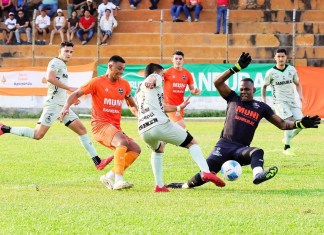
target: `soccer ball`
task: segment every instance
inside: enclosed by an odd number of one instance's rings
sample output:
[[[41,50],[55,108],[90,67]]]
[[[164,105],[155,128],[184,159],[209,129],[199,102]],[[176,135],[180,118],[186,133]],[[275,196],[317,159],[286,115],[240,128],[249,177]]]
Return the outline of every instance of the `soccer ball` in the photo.
[[[226,180],[233,181],[239,178],[242,173],[242,168],[240,164],[236,161],[232,160],[228,160],[222,165],[221,169],[221,173],[222,175]]]

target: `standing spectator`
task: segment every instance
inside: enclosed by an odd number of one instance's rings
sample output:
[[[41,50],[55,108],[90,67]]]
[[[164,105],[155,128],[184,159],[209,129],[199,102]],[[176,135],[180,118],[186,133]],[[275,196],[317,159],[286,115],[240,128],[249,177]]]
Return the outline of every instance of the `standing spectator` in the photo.
[[[172,5],[170,9],[171,14],[173,22],[178,22],[179,20],[179,16],[181,12],[183,9],[183,5],[185,4],[185,0],[171,0],[172,4]]]
[[[112,36],[113,29],[117,27],[118,24],[116,20],[112,14],[110,9],[106,9],[105,14],[105,15],[101,17],[100,22],[100,28],[102,36],[101,34],[100,36],[101,40],[100,45],[107,45],[106,40]]]
[[[120,8],[120,4],[121,0],[111,0],[112,3],[116,6],[117,10],[118,10],[122,9]]]
[[[23,10],[19,10],[18,13],[16,28],[15,33],[16,40],[18,45],[21,45],[20,34],[21,33],[26,33],[27,37],[27,44],[31,45],[31,27],[29,18],[24,14]]]
[[[202,4],[202,0],[186,0],[186,3],[183,8],[185,14],[187,18],[186,22],[191,22],[192,20],[190,13],[192,11],[194,11],[194,21],[197,22],[199,21],[200,12],[201,12],[203,8]]]
[[[67,0],[66,3],[67,4],[68,18],[71,18],[72,12],[73,10],[77,10],[82,9],[82,7],[86,4],[86,0]],[[73,1],[72,2],[72,3],[69,2]]]
[[[152,4],[149,8],[150,10],[154,10],[158,8],[157,5],[159,2],[159,0],[150,0],[151,4]]]
[[[73,9],[71,18],[68,19],[67,36],[67,40],[70,42],[72,42],[73,39],[76,31],[77,31],[79,24],[79,19],[78,19],[76,10],[74,10]]]
[[[28,12],[28,5],[27,0],[13,0],[13,5],[11,9],[11,11],[15,13],[16,16],[19,15],[17,14],[19,10],[22,10],[26,15]]]
[[[7,16],[7,12],[10,11],[11,7],[12,7],[12,3],[11,0],[0,0],[0,9],[1,9],[0,13],[0,17],[3,18],[4,22],[5,21]],[[0,20],[1,22],[1,18]]]
[[[54,36],[57,33],[59,33],[61,38],[61,43],[65,42],[64,41],[64,35],[65,31],[66,21],[65,17],[64,17],[62,9],[58,9],[57,12],[57,16],[54,18],[53,23],[53,31],[52,29],[50,37],[50,41],[49,45],[52,45]]]
[[[134,10],[135,10],[137,6],[141,1],[142,0],[129,0],[130,7]]]
[[[7,28],[3,29],[3,35],[5,43],[8,45],[12,43],[11,41],[13,37],[15,31],[16,25],[17,20],[13,17],[16,15],[12,12],[9,13],[9,18],[5,20],[5,23],[6,27]]]
[[[41,9],[41,14],[37,16],[35,21],[37,33],[36,36],[37,41],[36,42],[37,45],[45,45],[46,43],[46,36],[49,32],[49,27],[51,23],[50,17],[46,15],[46,11],[45,9]],[[42,41],[38,38],[40,38],[40,35],[42,35]]]
[[[216,33],[214,34],[219,34],[220,32],[220,28],[221,22],[222,20],[223,30],[223,34],[227,33],[226,32],[226,22],[227,12],[229,5],[229,0],[217,0],[217,22]]]
[[[48,14],[49,17],[51,18],[55,15],[58,8],[58,0],[42,0],[42,4],[39,6],[39,10],[43,9],[50,10],[50,12]]]
[[[91,0],[87,0],[86,3],[86,5],[82,6],[81,10],[82,12],[82,17],[84,14],[84,12],[86,9],[89,10],[91,15],[95,17],[97,17],[97,10],[93,4],[93,1]]]
[[[94,34],[95,19],[94,17],[90,15],[90,11],[85,9],[84,16],[80,18],[79,25],[79,29],[77,32],[77,36],[80,40],[82,44],[83,45],[84,45],[90,41]],[[87,36],[85,40],[84,39],[83,34],[87,34]]]
[[[98,19],[99,21],[101,17],[105,14],[105,10],[108,9],[110,9],[113,14],[114,17],[116,17],[117,13],[117,9],[115,5],[107,0],[103,0],[103,1],[98,7]]]

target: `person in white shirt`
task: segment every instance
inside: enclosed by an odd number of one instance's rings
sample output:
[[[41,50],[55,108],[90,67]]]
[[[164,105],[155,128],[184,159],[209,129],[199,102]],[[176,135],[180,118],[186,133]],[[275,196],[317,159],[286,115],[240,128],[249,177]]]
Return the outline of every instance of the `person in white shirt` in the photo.
[[[116,17],[117,13],[117,9],[116,4],[115,6],[112,2],[108,2],[108,0],[103,0],[103,1],[98,7],[98,19],[99,21],[104,14],[105,14],[105,10],[108,9],[110,9],[113,14],[114,17]]]
[[[287,58],[287,54],[286,50],[281,48],[276,51],[275,56],[276,65],[272,68],[267,71],[262,89],[262,99],[266,104],[266,90],[268,85],[270,85],[272,89],[273,102],[275,111],[278,116],[285,120],[289,120],[293,121],[301,119],[303,116],[299,102],[297,102],[295,98],[294,85],[296,86],[296,90],[298,94],[301,104],[305,103],[304,102],[304,98],[302,92],[302,88],[298,76],[296,69],[293,66],[286,64]],[[301,130],[300,128],[292,130],[284,130],[284,137],[283,141],[285,145],[284,148],[283,153],[287,155],[294,155],[294,152],[290,148],[290,142]]]
[[[65,17],[64,17],[62,9],[58,9],[57,11],[57,15],[54,19],[53,22],[54,26],[50,36],[50,41],[49,45],[52,45],[53,39],[55,34],[58,33],[59,33],[61,38],[61,42],[64,42],[64,35],[65,31],[66,21]]]
[[[6,27],[7,28],[3,29],[3,35],[4,41],[7,45],[11,44],[11,41],[13,37],[16,27],[16,23],[17,23],[16,19],[14,17],[14,13],[12,12],[9,13],[9,18],[5,20],[5,23]]]
[[[110,9],[106,9],[105,11],[105,15],[100,19],[100,24],[101,36],[100,34],[101,41],[100,45],[107,45],[107,42],[106,42],[108,38],[111,38],[112,34],[114,28],[116,28],[118,24],[116,20],[112,14]]]
[[[46,36],[49,32],[49,27],[51,23],[50,18],[50,17],[46,15],[46,9],[42,9],[41,12],[41,14],[37,16],[35,21],[37,33],[36,36],[37,41],[36,42],[37,45],[45,45],[46,43]],[[42,42],[40,39],[40,35],[42,35]]]
[[[201,177],[204,182],[212,182],[219,187],[224,187],[225,183],[214,174],[210,172],[209,168],[198,143],[188,131],[176,124],[170,121],[165,112],[173,112],[182,110],[190,103],[188,97],[183,103],[178,106],[164,104],[162,83],[163,81],[163,67],[158,64],[150,63],[145,70],[145,79],[138,88],[136,92],[136,99],[138,110],[138,131],[141,137],[152,150],[151,157],[151,162],[156,184],[154,191],[157,192],[170,192],[164,185],[162,177],[162,156],[164,152],[164,146],[166,142],[181,147],[188,148],[193,159],[199,167],[201,171]]]

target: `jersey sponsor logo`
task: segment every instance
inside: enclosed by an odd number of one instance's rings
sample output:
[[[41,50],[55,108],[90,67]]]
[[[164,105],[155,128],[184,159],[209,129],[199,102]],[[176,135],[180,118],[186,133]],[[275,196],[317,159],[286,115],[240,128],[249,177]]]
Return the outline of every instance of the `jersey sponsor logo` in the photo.
[[[180,83],[174,83],[171,85],[175,88],[185,88],[186,86],[186,84]]]
[[[292,80],[285,80],[287,81],[276,82],[276,85],[280,85],[291,84],[292,82]]]
[[[104,103],[105,105],[118,106],[122,106],[123,100],[119,100],[107,98],[104,99]]]
[[[248,119],[244,117],[241,117],[236,115],[235,118],[237,120],[242,121],[252,126],[254,126],[255,122]]]
[[[157,122],[159,120],[156,118],[153,119],[139,126],[138,129],[141,130]]]
[[[124,91],[123,88],[119,88],[118,91],[120,94],[123,94]]]
[[[120,113],[120,111],[115,109],[109,109],[103,108],[103,112],[109,113],[113,113],[118,114]]]
[[[240,106],[237,106],[236,111],[238,113],[243,115],[247,117],[249,117],[255,120],[258,120],[259,116],[260,115],[256,112],[245,108]]]
[[[62,77],[64,78],[68,78],[68,74],[63,74]]]

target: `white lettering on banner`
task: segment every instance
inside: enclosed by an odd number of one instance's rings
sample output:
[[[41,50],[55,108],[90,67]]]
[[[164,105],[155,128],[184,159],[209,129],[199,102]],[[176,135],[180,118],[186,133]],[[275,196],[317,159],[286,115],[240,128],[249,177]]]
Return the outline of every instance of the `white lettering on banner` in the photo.
[[[104,99],[104,103],[105,105],[118,106],[122,106],[123,100],[119,100],[106,98]]]
[[[137,89],[140,85],[142,82],[143,81],[128,81],[130,85],[133,89]]]

